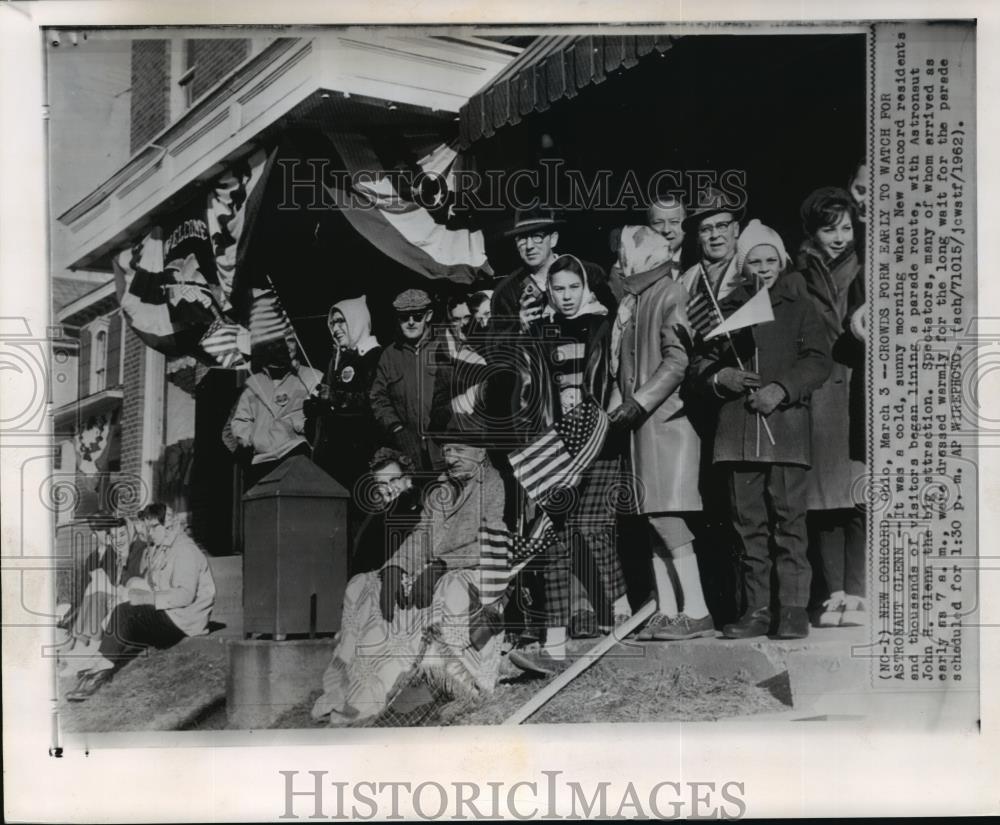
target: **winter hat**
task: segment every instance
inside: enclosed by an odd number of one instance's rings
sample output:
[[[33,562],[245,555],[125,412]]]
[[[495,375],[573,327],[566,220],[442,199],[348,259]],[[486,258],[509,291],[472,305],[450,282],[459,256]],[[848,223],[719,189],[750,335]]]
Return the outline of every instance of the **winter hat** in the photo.
[[[767,245],[772,247],[777,251],[781,265],[782,272],[790,265],[790,258],[782,240],[776,231],[765,225],[759,219],[752,219],[743,230],[738,239],[735,260],[735,270],[738,275],[742,273],[745,261],[750,251],[755,247],[761,245]]]
[[[328,316],[328,326],[335,310],[339,310],[345,319],[348,331],[348,349],[356,349],[361,356],[380,345],[378,341],[371,333],[371,320],[365,296],[342,300],[333,305]]]

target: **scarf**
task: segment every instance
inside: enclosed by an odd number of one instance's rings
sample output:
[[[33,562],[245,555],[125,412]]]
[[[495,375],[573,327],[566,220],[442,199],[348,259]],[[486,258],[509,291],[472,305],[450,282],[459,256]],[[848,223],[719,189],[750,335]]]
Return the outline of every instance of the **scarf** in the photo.
[[[571,315],[566,315],[558,311],[555,307],[555,299],[550,283],[547,287],[547,304],[543,311],[543,316],[549,319],[553,318],[557,313],[563,317],[572,320],[587,315],[597,315],[602,316],[608,314],[608,310],[596,297],[591,290],[586,274],[584,274],[582,295],[580,304],[575,313]],[[587,270],[577,261],[581,269]]]
[[[617,376],[618,372],[622,339],[625,329],[631,321],[637,306],[638,294],[662,276],[661,269],[675,257],[665,238],[646,226],[627,226],[622,229],[619,250],[619,262],[625,293],[619,305],[611,335],[610,362],[611,376]]]

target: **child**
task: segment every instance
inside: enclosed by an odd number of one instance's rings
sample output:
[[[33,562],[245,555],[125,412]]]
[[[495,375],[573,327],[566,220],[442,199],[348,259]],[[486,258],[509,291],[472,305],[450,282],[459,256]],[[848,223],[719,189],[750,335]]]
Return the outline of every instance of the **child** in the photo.
[[[733,526],[740,540],[746,609],[739,621],[724,626],[723,634],[730,638],[751,638],[775,631],[778,638],[801,638],[809,635],[808,604],[811,574],[807,558],[806,497],[810,450],[810,395],[828,376],[832,365],[826,337],[800,273],[787,271],[790,261],[779,235],[756,219],[751,221],[740,236],[737,249],[737,271],[742,273],[744,283],[726,297],[723,315],[729,315],[761,289],[768,289],[774,318],[732,337],[719,336],[714,347],[700,359],[697,369],[701,379],[721,401],[712,460],[727,473]],[[771,547],[773,542],[779,593],[771,594]]]
[[[543,572],[548,624],[543,655],[564,660],[567,626],[573,631],[572,619],[581,625],[573,635],[590,635],[584,614],[589,614],[583,589],[573,586],[571,567],[583,574],[584,586],[602,618],[599,624],[609,631],[608,618],[619,624],[631,615],[615,541],[614,489],[620,482],[620,456],[611,438],[584,476],[565,522],[563,545]],[[562,255],[551,264],[548,276],[546,320],[534,322],[532,331],[544,354],[550,404],[554,423],[590,397],[606,408],[611,390],[609,367],[610,326],[608,309],[592,294],[583,264],[572,255]]]

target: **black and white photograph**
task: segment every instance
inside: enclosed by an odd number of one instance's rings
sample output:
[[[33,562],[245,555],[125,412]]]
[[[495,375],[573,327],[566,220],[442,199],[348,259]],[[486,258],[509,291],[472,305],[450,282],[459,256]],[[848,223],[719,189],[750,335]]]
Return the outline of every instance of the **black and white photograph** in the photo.
[[[426,818],[832,815],[872,812],[860,798],[822,811],[834,789],[796,791],[795,804],[756,804],[752,779],[825,784],[874,736],[982,738],[993,635],[984,455],[997,443],[986,400],[999,328],[979,284],[977,216],[995,211],[978,181],[984,160],[981,22],[971,13],[944,20],[852,19],[528,21],[498,17],[297,24],[250,16],[211,20],[73,15],[32,19],[42,113],[36,191],[24,195],[42,235],[20,252],[8,221],[3,295],[30,279],[41,297],[3,305],[4,636],[42,675],[37,747],[56,766],[144,749],[198,748],[199,788],[215,746],[251,763],[279,745],[336,746],[336,754],[284,762],[255,782],[263,819],[407,814]],[[493,740],[503,761],[535,742],[539,753],[495,775],[437,764],[434,749]],[[406,791],[342,766],[397,737],[410,747]],[[559,779],[558,743],[624,755],[631,740],[646,763]],[[725,750],[726,734],[756,767],[700,774],[680,746]],[[93,809],[109,820],[162,817],[127,794]],[[787,752],[752,756],[753,732],[800,742]],[[954,811],[996,811],[985,786]],[[244,819],[207,801],[190,815]],[[674,751],[667,774],[652,772],[661,749]]]

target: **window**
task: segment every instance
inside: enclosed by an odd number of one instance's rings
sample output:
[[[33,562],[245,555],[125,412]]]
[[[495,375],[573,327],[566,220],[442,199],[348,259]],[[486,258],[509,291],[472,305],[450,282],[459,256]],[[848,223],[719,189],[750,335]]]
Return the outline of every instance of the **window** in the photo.
[[[91,392],[95,393],[106,389],[107,369],[107,330],[101,329],[96,333],[92,353],[93,375]]]

